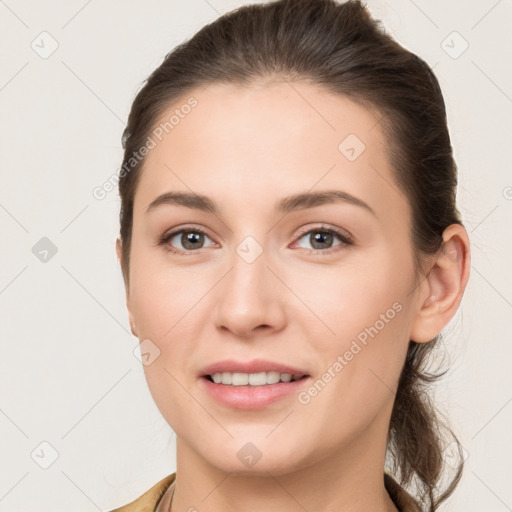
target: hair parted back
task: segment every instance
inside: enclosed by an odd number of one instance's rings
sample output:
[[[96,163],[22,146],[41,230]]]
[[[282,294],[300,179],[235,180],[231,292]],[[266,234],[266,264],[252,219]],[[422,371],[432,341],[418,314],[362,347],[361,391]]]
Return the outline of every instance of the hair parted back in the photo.
[[[279,0],[268,3],[243,6],[220,17],[166,55],[164,61],[148,78],[134,100],[123,136],[124,156],[122,166],[131,170],[119,175],[119,191],[121,199],[120,236],[122,243],[122,269],[125,283],[128,288],[134,196],[144,163],[144,158],[134,164],[132,157],[144,144],[159,117],[173,104],[197,88],[213,83],[227,83],[247,85],[280,79],[305,81],[349,98],[379,113],[381,127],[388,143],[389,157],[398,187],[410,204],[412,219],[411,241],[414,252],[417,275],[420,280],[421,256],[435,254],[442,248],[442,232],[452,223],[462,224],[456,205],[457,170],[448,133],[445,105],[437,78],[423,60],[397,43],[370,14],[359,0],[351,0],[341,3],[334,0]],[[463,466],[462,448],[451,430],[440,418],[426,391],[427,387],[445,373],[432,374],[428,370],[432,351],[441,339],[441,334],[427,343],[410,342],[405,364],[400,379],[390,423],[387,454],[393,474],[403,486],[412,490],[425,511],[433,512],[453,492],[461,477]],[[450,438],[452,465],[455,445],[459,461],[455,472],[443,486],[445,465],[442,453]]]

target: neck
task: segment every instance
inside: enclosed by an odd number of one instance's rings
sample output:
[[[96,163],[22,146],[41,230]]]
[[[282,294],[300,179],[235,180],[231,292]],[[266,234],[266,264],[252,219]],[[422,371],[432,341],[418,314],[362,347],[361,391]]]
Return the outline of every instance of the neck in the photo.
[[[176,485],[172,503],[172,512],[196,510],[203,512],[222,512],[243,510],[247,512],[294,512],[298,510],[314,510],[318,512],[361,512],[371,510],[375,512],[398,512],[384,486],[384,468],[386,437],[376,436],[376,432],[388,432],[382,425],[372,425],[356,439],[352,439],[336,451],[330,451],[313,462],[305,460],[293,464],[293,471],[284,471],[276,466],[255,466],[251,472],[225,471],[211,464],[202,457],[182,437],[177,437],[177,458]]]

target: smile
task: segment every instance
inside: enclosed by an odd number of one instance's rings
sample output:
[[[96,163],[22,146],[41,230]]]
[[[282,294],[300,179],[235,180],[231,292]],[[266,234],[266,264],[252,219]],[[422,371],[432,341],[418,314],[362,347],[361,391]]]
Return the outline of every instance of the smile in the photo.
[[[214,383],[233,386],[262,386],[276,384],[280,382],[284,383],[299,380],[305,375],[285,373],[281,373],[274,371],[267,372],[249,373],[233,372],[217,372],[207,377]]]

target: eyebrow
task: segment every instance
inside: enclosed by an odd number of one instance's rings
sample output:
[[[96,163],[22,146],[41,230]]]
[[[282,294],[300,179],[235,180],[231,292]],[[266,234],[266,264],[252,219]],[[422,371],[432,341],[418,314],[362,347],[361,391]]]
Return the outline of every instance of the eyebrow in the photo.
[[[276,211],[285,214],[298,210],[313,208],[322,205],[342,202],[360,207],[368,211],[375,216],[377,216],[374,210],[366,203],[362,200],[346,192],[339,190],[326,190],[324,191],[299,193],[281,199],[276,205]],[[162,205],[176,205],[199,210],[210,213],[217,214],[218,209],[214,201],[206,196],[194,193],[184,192],[168,192],[159,196],[149,204],[146,210],[147,213]]]

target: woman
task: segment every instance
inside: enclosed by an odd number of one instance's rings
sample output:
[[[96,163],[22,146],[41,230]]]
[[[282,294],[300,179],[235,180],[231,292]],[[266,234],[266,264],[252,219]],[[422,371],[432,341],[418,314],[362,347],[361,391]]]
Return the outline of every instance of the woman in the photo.
[[[131,331],[140,340],[146,378],[154,400],[177,437],[177,470],[119,511],[332,511],[433,511],[452,493],[461,476],[462,458],[444,483],[443,450],[460,456],[460,446],[449,430],[443,431],[424,386],[435,379],[427,370],[428,359],[443,330],[456,313],[469,277],[471,247],[455,202],[457,176],[446,121],[445,107],[437,79],[425,62],[396,43],[356,0],[340,4],[331,0],[282,0],[262,5],[245,6],[223,16],[168,54],[135,98],[123,139],[125,154],[120,174],[121,230],[116,247],[124,278]]]

